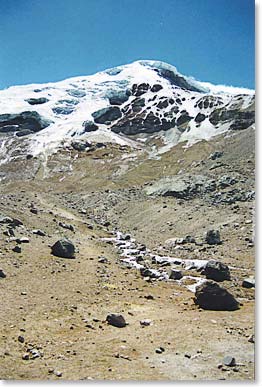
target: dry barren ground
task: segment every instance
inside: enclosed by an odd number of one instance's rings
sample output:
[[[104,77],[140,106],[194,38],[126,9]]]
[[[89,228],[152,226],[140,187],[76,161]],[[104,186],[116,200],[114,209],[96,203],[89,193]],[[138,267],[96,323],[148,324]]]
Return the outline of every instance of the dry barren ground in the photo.
[[[74,166],[76,173],[63,180],[64,172],[60,172],[46,180],[40,179],[3,184],[1,190],[0,211],[3,215],[20,219],[24,225],[14,228],[14,235],[9,235],[5,225],[1,225],[0,248],[1,269],[6,273],[6,278],[0,278],[1,309],[0,334],[0,377],[4,379],[55,380],[103,379],[118,380],[254,380],[254,343],[249,337],[254,334],[254,288],[246,289],[241,286],[244,277],[255,274],[254,247],[249,241],[253,232],[253,204],[249,202],[238,203],[238,207],[204,205],[198,200],[180,203],[172,198],[147,198],[141,195],[141,181],[134,181],[140,168],[144,183],[152,178],[152,165],[158,161],[148,161],[143,170],[141,165],[135,166],[120,174],[115,182],[109,178],[103,182],[104,176],[99,175],[92,185],[93,176],[83,173],[82,162],[87,166],[97,161],[79,159]],[[111,232],[115,228],[131,233],[141,243],[145,243],[152,251],[163,252],[165,240],[172,237],[183,237],[189,233],[200,238],[207,227],[220,228],[223,244],[198,251],[184,250],[177,253],[182,257],[216,258],[232,266],[232,281],[225,281],[224,286],[237,297],[241,304],[237,311],[211,311],[198,308],[193,301],[194,295],[186,286],[186,282],[145,280],[137,270],[129,268],[121,263],[114,245],[104,242],[102,238],[112,236]],[[73,241],[77,249],[75,259],[58,258],[51,254],[50,246],[58,239],[65,236]],[[128,324],[125,328],[118,328],[108,325],[105,317],[111,312],[123,314]],[[118,199],[116,203],[105,208],[108,189],[116,193]],[[245,153],[242,158],[243,166],[237,160],[233,170],[246,168],[246,177],[250,172]],[[235,357],[237,366],[231,367],[223,365],[223,358],[228,355]],[[13,248],[17,245],[16,238],[26,237],[30,241],[19,244],[22,252],[14,252]],[[213,150],[209,145],[197,152],[201,160]],[[108,226],[99,222],[94,209],[109,220]],[[125,189],[131,188],[140,193],[126,197]],[[59,226],[59,222],[73,225],[74,232]],[[151,320],[150,326],[142,326],[139,322],[145,319]],[[38,235],[31,232],[39,228],[45,235]],[[104,171],[104,164],[99,164],[97,170]],[[191,165],[194,154],[185,161]],[[110,173],[116,173],[111,163]],[[37,213],[32,213],[31,208],[37,208]],[[169,165],[167,154],[164,162]]]

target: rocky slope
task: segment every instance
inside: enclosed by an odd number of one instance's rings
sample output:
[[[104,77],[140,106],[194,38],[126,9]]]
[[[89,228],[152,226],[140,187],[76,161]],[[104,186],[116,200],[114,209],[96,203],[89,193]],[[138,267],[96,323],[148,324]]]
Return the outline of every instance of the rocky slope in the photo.
[[[254,92],[209,85],[195,81],[178,73],[174,67],[158,62],[142,61],[87,77],[82,77],[53,84],[14,87],[0,92],[1,109],[0,124],[1,139],[0,192],[0,293],[2,298],[0,366],[2,379],[127,380],[254,380],[255,232],[255,157]]]

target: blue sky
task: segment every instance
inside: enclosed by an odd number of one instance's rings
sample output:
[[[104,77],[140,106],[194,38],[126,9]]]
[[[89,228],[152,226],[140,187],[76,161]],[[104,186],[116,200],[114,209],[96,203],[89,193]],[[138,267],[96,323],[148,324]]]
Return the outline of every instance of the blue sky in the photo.
[[[255,5],[253,0],[0,0],[1,21],[0,26],[0,88],[18,84],[37,83],[60,80],[73,76],[88,75],[107,68],[141,59],[161,60],[176,66],[181,73],[194,76],[198,80],[221,84],[254,88],[254,9]]]

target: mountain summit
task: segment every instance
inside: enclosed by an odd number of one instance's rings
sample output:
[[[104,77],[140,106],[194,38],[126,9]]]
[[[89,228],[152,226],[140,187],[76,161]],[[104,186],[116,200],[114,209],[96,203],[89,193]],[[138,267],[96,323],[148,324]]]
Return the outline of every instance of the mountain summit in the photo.
[[[180,74],[174,66],[158,61],[141,60],[130,64],[109,69],[90,76],[76,77],[55,83],[37,84],[11,87],[0,92],[0,138],[2,162],[16,156],[20,147],[35,156],[45,153],[50,154],[72,140],[85,139],[92,141],[113,142],[134,146],[144,144],[147,139],[157,137],[161,139],[161,144],[168,149],[179,142],[186,141],[190,144],[203,139],[207,140],[216,135],[229,131],[241,130],[253,125],[255,120],[254,103],[254,90],[214,85],[197,81],[192,78]]]

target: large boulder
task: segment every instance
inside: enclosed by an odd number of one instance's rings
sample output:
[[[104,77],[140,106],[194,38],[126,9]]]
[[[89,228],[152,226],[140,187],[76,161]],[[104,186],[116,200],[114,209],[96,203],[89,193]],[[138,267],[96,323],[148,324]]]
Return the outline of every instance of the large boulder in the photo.
[[[198,286],[197,286],[194,300],[195,304],[202,308],[201,309],[222,311],[223,310],[227,311],[231,311],[235,310],[239,308],[239,304],[232,294],[229,293],[225,288],[221,287],[216,283],[210,282],[212,281],[208,281]]]
[[[65,238],[58,240],[51,248],[52,254],[59,257],[66,258],[74,258],[75,256],[75,247],[73,243],[69,240]]]
[[[221,282],[225,280],[230,280],[230,271],[228,266],[218,261],[213,260],[209,260],[211,261],[208,261],[202,274],[205,274],[207,279],[211,279],[218,282]]]
[[[122,114],[119,108],[120,107],[114,106],[110,107],[107,107],[99,110],[93,113],[92,113],[95,123],[106,124],[108,124],[116,120],[122,116]]]
[[[0,117],[0,129],[3,127],[11,125],[17,125],[17,131],[24,130],[29,130],[32,132],[37,132],[49,126],[49,125],[54,122],[41,116],[38,112],[34,111],[24,111],[24,112],[12,114],[1,114]]]

